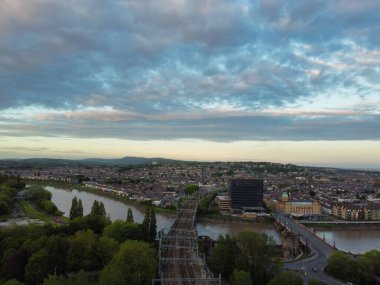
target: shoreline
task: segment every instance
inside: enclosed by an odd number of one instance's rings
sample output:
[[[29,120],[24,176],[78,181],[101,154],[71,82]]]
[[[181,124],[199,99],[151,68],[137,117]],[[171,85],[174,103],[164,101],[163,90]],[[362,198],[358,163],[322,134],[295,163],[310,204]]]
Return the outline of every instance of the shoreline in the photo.
[[[103,191],[90,187],[86,187],[82,185],[77,184],[71,185],[67,182],[48,180],[50,181],[34,180],[26,180],[25,182],[28,184],[32,184],[36,185],[54,187],[61,187],[65,189],[69,189],[86,192],[101,196],[115,200],[123,203],[128,206],[128,205],[133,206],[142,210],[145,210],[148,206],[139,203],[135,201],[111,192],[107,192]],[[246,224],[273,225],[273,217],[261,217],[254,219],[250,219],[233,216],[223,215],[217,215],[209,216],[205,216],[197,217],[195,222],[200,222],[222,224],[229,224],[233,223]],[[165,216],[171,217],[177,213],[177,211],[172,209],[164,209],[153,205],[155,212]]]
[[[139,203],[135,201],[122,196],[120,196],[114,193],[102,191],[95,188],[90,187],[86,187],[82,185],[77,184],[71,185],[67,182],[49,181],[30,180],[26,180],[26,183],[31,184],[43,186],[54,187],[63,187],[61,188],[86,192],[94,194],[108,198],[117,201],[124,203],[122,204],[133,206],[141,210],[145,210],[148,206]],[[170,209],[166,209],[162,208],[152,205],[154,208],[156,213],[169,216],[175,214],[176,214],[176,210]]]

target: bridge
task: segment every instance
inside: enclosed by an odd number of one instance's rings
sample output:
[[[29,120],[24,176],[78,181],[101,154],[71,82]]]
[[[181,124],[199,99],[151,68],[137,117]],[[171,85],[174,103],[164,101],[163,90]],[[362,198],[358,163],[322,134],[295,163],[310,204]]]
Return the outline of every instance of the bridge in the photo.
[[[194,197],[189,197],[177,212],[177,216],[172,226],[169,230],[164,230],[160,232],[159,251],[159,269],[160,279],[152,279],[152,285],[158,284],[165,285],[221,285],[221,277],[215,278],[208,268],[205,261],[204,254],[198,253],[198,242],[197,233],[194,226],[195,217],[197,212],[198,198]]]
[[[284,263],[284,269],[293,270],[299,273],[305,280],[309,280],[311,278],[315,278],[329,285],[334,285],[345,284],[331,277],[324,272],[324,269],[327,264],[328,257],[335,249],[334,247],[326,242],[309,229],[294,220],[287,217],[280,212],[274,211],[272,214],[276,221],[286,228],[288,231],[292,232],[298,236],[301,243],[303,243],[310,249],[311,253],[309,257],[292,262]]]

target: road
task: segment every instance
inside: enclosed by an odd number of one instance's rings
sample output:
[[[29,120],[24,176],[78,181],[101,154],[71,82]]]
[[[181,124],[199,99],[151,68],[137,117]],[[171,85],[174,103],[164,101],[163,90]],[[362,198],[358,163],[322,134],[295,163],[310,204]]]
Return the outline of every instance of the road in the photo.
[[[290,270],[294,270],[306,281],[311,278],[315,278],[329,285],[346,284],[336,280],[325,274],[323,270],[327,263],[327,257],[335,250],[327,244],[313,233],[303,226],[292,219],[285,216],[279,212],[273,212],[273,217],[288,227],[291,231],[299,236],[301,240],[307,244],[311,251],[311,256],[297,261],[286,263],[284,264],[284,268]],[[318,270],[318,272],[313,271],[313,268]]]

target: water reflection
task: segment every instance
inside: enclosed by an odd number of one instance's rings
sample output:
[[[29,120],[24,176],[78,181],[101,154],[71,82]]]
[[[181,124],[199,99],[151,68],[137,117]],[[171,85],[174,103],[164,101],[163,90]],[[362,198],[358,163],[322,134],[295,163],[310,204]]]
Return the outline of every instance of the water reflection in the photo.
[[[70,190],[47,186],[45,189],[52,193],[52,200],[57,206],[59,210],[63,212],[66,217],[68,217],[70,211],[72,199],[76,196],[77,198],[82,200],[84,215],[90,213],[93,202],[96,200],[103,202],[106,211],[112,221],[118,219],[125,220],[127,216],[127,209],[131,207],[135,221],[141,223],[144,217],[144,211],[132,205],[127,205],[119,201],[87,192],[75,190]],[[263,232],[272,235],[276,242],[280,244],[280,238],[278,234],[271,225],[262,225],[242,223],[231,223],[197,222],[196,227],[199,235],[207,235],[216,240],[218,236],[227,234],[236,235],[243,231],[250,231]],[[160,214],[156,214],[158,230],[165,228],[170,228],[174,220],[174,215],[172,217]]]

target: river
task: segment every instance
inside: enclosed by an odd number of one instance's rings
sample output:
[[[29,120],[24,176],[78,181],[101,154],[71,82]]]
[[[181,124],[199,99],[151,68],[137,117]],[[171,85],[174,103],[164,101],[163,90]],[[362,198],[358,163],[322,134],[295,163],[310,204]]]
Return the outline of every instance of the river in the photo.
[[[359,228],[357,229],[347,229],[325,230],[316,230],[316,234],[320,237],[325,239],[328,243],[332,245],[335,243],[336,247],[341,250],[352,253],[357,254],[363,253],[372,249],[380,250],[380,229],[369,229]]]
[[[112,221],[119,219],[124,220],[126,219],[128,207],[132,210],[134,219],[136,222],[141,223],[144,217],[144,210],[140,209],[133,205],[128,205],[119,201],[92,193],[83,191],[64,189],[50,186],[46,186],[45,189],[52,193],[52,200],[56,205],[60,211],[64,212],[64,216],[68,217],[70,211],[72,200],[75,196],[82,200],[84,215],[90,213],[93,202],[96,200],[103,202],[106,212],[110,217]],[[224,234],[236,235],[241,232],[246,231],[250,231],[263,232],[273,237],[277,244],[281,243],[279,235],[276,231],[273,226],[269,225],[248,223],[244,222],[230,222],[226,223],[215,221],[217,222],[206,222],[208,223],[198,222],[196,225],[198,235],[207,235],[214,239],[217,239],[219,235],[226,235]],[[156,213],[157,225],[158,230],[166,228],[170,228],[175,218],[175,215],[167,215]]]
[[[65,189],[47,186],[45,189],[52,193],[52,200],[57,206],[60,211],[64,212],[64,215],[68,217],[72,200],[74,196],[82,200],[85,215],[89,213],[91,209],[94,199],[103,202],[107,213],[113,221],[117,219],[125,220],[127,215],[127,209],[131,207],[135,221],[141,223],[144,217],[144,211],[132,205],[127,205],[119,201],[92,193],[82,191]],[[326,241],[331,244],[335,243],[338,249],[355,253],[362,253],[372,249],[376,249],[380,250],[380,229],[364,229],[361,228],[357,229],[316,230],[316,234],[322,238],[325,237]],[[275,242],[280,244],[280,237],[273,226],[269,225],[240,222],[229,222],[225,223],[217,221],[213,222],[199,222],[195,225],[199,235],[207,235],[214,239],[221,235],[227,234],[234,235],[244,231],[250,231],[263,232],[274,237]],[[156,213],[158,230],[165,228],[170,228],[174,220],[174,214],[173,216]]]

